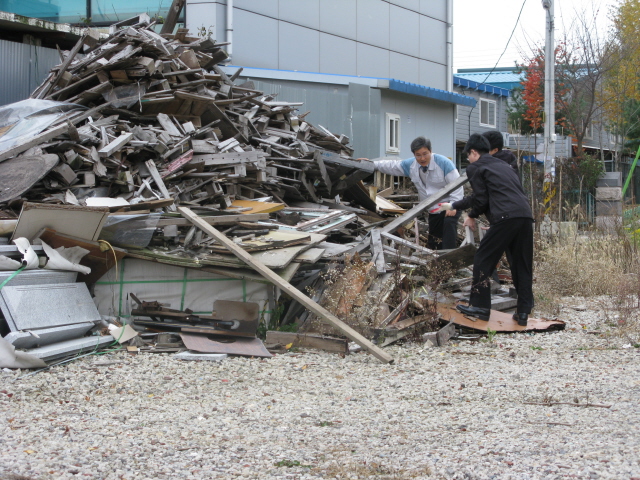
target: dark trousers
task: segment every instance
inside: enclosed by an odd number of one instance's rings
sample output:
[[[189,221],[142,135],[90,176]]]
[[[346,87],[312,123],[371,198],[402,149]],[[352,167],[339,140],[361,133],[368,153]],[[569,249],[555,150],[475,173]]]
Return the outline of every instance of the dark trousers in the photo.
[[[533,220],[528,218],[515,218],[504,220],[491,226],[482,240],[474,257],[473,280],[469,302],[471,306],[491,309],[491,277],[503,253],[508,253],[513,282],[518,295],[517,313],[531,313],[534,303],[532,288],[533,251]]]
[[[435,250],[444,249],[453,249],[457,248],[458,231],[457,227],[459,218],[462,212],[458,210],[455,216],[445,216],[445,212],[434,214],[428,214],[428,221],[429,228],[428,237],[428,248]]]

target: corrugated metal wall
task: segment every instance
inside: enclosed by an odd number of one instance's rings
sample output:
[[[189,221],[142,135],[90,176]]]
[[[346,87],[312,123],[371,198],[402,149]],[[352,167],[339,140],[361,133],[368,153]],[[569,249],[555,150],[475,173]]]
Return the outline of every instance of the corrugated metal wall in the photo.
[[[26,99],[31,93],[44,79],[52,67],[60,63],[59,56],[57,50],[25,44],[0,40],[0,86],[0,106]]]

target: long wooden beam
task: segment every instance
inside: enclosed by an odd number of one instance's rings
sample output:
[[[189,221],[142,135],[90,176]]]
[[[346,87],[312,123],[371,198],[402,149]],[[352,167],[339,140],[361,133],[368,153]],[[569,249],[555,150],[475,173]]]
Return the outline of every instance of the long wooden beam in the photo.
[[[381,228],[381,233],[390,233],[394,231],[399,227],[409,222],[417,217],[426,209],[435,205],[439,201],[453,191],[464,185],[469,181],[465,173],[453,182],[447,185],[432,195],[428,197],[410,210],[395,219],[388,224]]]
[[[236,244],[189,209],[185,207],[178,207],[178,212],[192,223],[227,247],[233,254],[272,283],[282,289],[288,295],[306,308],[326,321],[350,339],[372,354],[381,361],[387,363],[393,363],[394,359],[388,354],[322,307],[287,282]]]

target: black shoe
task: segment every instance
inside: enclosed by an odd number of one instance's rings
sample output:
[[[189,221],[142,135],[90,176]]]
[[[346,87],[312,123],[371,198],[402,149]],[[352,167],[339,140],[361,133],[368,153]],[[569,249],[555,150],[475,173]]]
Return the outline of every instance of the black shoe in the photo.
[[[527,326],[528,317],[528,313],[516,313],[512,316],[513,320],[517,322],[519,326]]]
[[[480,320],[489,321],[490,313],[490,309],[463,305],[457,305],[456,308],[458,311],[466,315],[478,318]]]

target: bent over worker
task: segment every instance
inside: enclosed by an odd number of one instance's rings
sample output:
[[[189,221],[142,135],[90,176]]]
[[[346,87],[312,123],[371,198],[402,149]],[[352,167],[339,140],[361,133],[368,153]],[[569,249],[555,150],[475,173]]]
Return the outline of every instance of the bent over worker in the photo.
[[[382,160],[373,162],[375,170],[389,175],[410,177],[417,189],[420,202],[450,183],[454,182],[460,175],[452,161],[442,155],[432,153],[431,141],[421,136],[413,140],[410,147],[414,157],[403,160]],[[453,249],[457,247],[457,225],[461,212],[454,210],[450,210],[428,215],[429,234],[428,239],[428,247],[432,249]],[[463,187],[459,187],[442,200],[451,203],[462,199],[464,194]]]
[[[474,194],[452,203],[441,203],[439,208],[445,211],[452,209],[471,209],[463,225],[476,229],[476,218],[482,214],[486,214],[491,226],[480,243],[474,259],[472,287],[468,306],[460,305],[456,307],[462,313],[485,321],[489,321],[491,304],[490,279],[504,251],[510,253],[510,264],[513,282],[518,295],[517,311],[512,318],[520,325],[525,327],[534,303],[532,287],[533,241],[533,217],[528,201],[515,170],[507,163],[490,155],[490,145],[486,138],[479,134],[472,134],[463,151],[468,157],[470,164],[467,168],[466,172]]]

